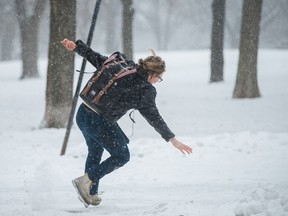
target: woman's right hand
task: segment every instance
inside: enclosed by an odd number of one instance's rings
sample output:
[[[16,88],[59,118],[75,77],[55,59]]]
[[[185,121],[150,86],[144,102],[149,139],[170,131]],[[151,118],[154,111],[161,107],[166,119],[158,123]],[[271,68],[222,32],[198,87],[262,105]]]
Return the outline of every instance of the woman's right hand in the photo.
[[[72,51],[76,48],[76,46],[75,42],[70,40],[66,38],[64,39],[60,42],[67,50]]]

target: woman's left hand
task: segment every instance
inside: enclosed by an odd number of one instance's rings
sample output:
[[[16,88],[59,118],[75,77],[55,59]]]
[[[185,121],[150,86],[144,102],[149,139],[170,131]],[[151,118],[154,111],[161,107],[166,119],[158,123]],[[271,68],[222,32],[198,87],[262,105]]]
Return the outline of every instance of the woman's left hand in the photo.
[[[174,147],[178,149],[184,154],[189,153],[187,154],[191,154],[192,152],[192,148],[179,141],[174,137],[175,138],[171,138],[169,141],[173,144]]]

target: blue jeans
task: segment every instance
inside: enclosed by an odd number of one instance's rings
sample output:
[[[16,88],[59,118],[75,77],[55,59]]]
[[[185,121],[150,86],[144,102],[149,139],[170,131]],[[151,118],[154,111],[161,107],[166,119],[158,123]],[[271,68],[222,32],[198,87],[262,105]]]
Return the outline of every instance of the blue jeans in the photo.
[[[88,153],[85,166],[85,171],[88,175],[93,184],[90,191],[90,194],[93,195],[98,193],[99,180],[104,176],[117,169],[125,164],[129,161],[130,157],[128,146],[129,140],[121,129],[118,124],[112,124],[108,122],[100,115],[94,112],[87,107],[82,103],[79,108],[76,116],[76,120],[77,124],[82,132],[87,144],[88,148]],[[101,158],[103,154],[104,149],[108,151],[111,156],[105,160],[101,162]]]

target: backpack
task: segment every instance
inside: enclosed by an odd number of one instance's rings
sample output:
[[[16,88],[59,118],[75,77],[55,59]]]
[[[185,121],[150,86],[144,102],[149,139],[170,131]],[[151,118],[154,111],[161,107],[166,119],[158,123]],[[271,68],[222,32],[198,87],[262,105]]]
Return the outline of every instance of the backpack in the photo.
[[[103,63],[102,67],[97,70],[89,80],[81,92],[80,96],[85,104],[94,111],[98,113],[102,113],[102,110],[109,109],[115,104],[121,95],[121,91],[123,91],[123,86],[117,84],[122,82],[118,80],[136,72],[135,63],[132,61],[128,61],[124,55],[119,52],[115,52]]]

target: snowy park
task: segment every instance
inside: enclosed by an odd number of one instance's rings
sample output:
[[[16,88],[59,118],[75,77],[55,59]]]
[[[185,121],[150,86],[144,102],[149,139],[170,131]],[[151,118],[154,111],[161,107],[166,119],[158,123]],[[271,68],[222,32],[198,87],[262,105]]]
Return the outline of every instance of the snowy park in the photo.
[[[180,140],[190,145],[193,149],[193,155],[183,155],[169,143],[165,142],[142,117],[139,113],[135,112],[135,123],[134,127],[128,115],[124,116],[119,123],[130,138],[129,146],[131,155],[130,162],[122,168],[103,178],[100,183],[102,202],[100,206],[85,208],[79,200],[70,180],[82,175],[87,152],[87,147],[80,131],[74,122],[65,156],[59,156],[66,129],[40,129],[44,114],[47,60],[39,59],[40,78],[19,81],[22,61],[8,61],[0,63],[0,89],[1,93],[0,118],[1,167],[0,172],[0,216],[64,216],[68,215],[147,216],[288,216],[288,210],[288,54],[287,50],[278,50],[260,49],[258,56],[258,81],[261,97],[256,99],[233,99],[232,95],[236,77],[238,57],[238,50],[225,50],[224,81],[216,84],[209,83],[210,67],[210,50],[157,52],[167,62],[167,69],[162,82],[156,85],[157,91],[157,105],[165,121]],[[148,55],[144,52],[137,52],[136,59]],[[81,66],[81,58],[76,58],[76,70]],[[75,72],[75,84],[79,74]],[[84,82],[91,76],[85,75]]]

